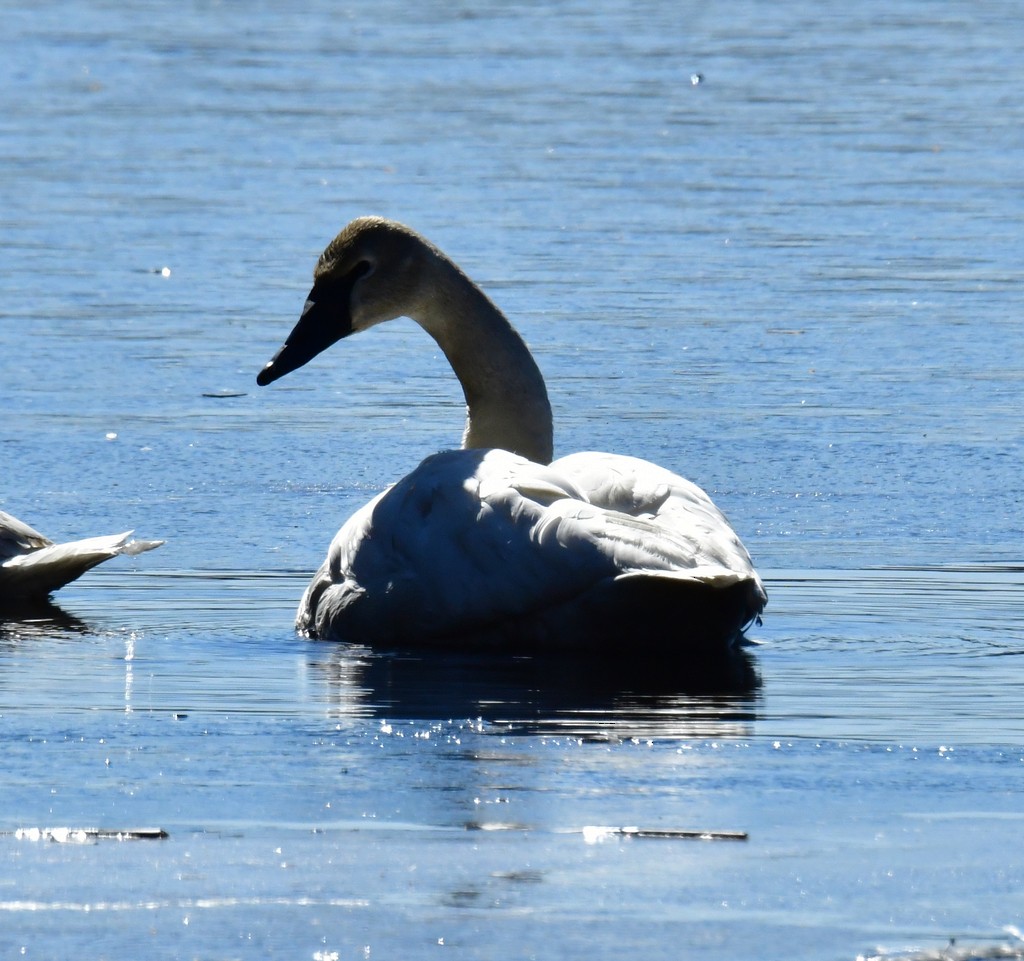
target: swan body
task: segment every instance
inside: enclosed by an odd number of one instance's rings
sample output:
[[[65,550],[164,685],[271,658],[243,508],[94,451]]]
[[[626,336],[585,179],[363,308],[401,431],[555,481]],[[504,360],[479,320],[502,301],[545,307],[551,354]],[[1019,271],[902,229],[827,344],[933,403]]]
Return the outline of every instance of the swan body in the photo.
[[[325,250],[314,273],[314,285],[297,326],[256,380],[265,385],[302,365],[341,338],[397,316],[411,316],[438,341],[464,388],[468,416],[461,449],[437,453],[360,509],[342,527],[300,602],[295,627],[307,636],[389,645],[416,643],[545,650],[609,645],[710,653],[730,648],[768,600],[745,548],[708,495],[687,480],[650,462],[612,453],[582,452],[552,461],[552,417],[543,378],[523,341],[487,296],[440,251],[403,225],[373,217],[353,221]]]
[[[27,605],[46,601],[50,594],[75,579],[94,566],[119,555],[136,555],[160,546],[164,541],[128,540],[132,532],[94,537],[57,544],[10,514],[0,511],[0,607]]]

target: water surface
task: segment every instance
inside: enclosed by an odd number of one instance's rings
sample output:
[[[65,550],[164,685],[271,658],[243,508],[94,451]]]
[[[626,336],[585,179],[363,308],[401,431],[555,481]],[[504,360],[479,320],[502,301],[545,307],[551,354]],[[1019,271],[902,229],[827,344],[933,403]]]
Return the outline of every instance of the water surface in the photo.
[[[1024,775],[1021,363],[1022,23],[1014,3],[713,5],[619,2],[431,7],[387,0],[369,9],[226,4],[8,5],[0,116],[0,507],[61,539],[132,528],[166,546],[97,571],[61,592],[45,617],[0,623],[0,915],[0,944],[10,956],[367,958],[464,957],[847,959],[956,945],[978,951],[1020,944]],[[750,656],[762,684],[746,694],[710,694],[627,662],[613,673],[590,665],[385,654],[295,638],[293,608],[340,522],[374,493],[459,436],[462,398],[437,348],[410,322],[373,330],[264,391],[253,380],[298,316],[319,250],[349,218],[372,211],[406,221],[446,249],[516,321],[550,383],[558,450],[609,449],[651,458],[700,482],[730,516],[766,579],[771,601]],[[166,840],[48,842],[26,828],[163,828]],[[589,831],[634,826],[653,832],[735,830],[747,841],[692,841]]]

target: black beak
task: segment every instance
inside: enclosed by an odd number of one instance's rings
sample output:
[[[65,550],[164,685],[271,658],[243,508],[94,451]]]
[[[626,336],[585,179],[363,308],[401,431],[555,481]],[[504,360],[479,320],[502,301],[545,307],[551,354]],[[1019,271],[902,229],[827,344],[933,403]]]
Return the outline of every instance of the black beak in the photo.
[[[257,385],[265,386],[305,364],[339,340],[352,333],[351,316],[349,306],[351,283],[315,284],[307,299],[300,318],[283,345],[257,376]]]

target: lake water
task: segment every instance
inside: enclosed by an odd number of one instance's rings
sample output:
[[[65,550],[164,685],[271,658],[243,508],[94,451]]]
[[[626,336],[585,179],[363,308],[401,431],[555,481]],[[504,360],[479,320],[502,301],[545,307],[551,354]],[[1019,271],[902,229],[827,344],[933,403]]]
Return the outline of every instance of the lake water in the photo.
[[[1024,23],[1016,2],[711,3],[415,4],[57,3],[5,3],[0,95],[0,506],[61,540],[127,529],[168,541],[159,551],[105,566],[61,592],[51,617],[0,623],[0,953],[3,957],[380,959],[437,958],[851,959],[955,947],[963,958],[1022,953],[1024,918],[1024,448],[1021,224],[1024,220]],[[347,341],[278,385],[257,391],[253,378],[297,319],[319,250],[350,217],[373,211],[405,221],[445,248],[500,303],[528,339],[550,384],[558,450],[609,449],[651,458],[700,482],[730,516],[765,578],[771,600],[751,656],[762,685],[747,696],[694,694],[636,670],[448,657],[400,657],[296,638],[293,608],[340,522],[369,496],[460,436],[460,390],[435,346],[410,322]],[[125,841],[66,831],[162,828],[167,838]],[[746,840],[686,840],[686,831],[744,832]]]

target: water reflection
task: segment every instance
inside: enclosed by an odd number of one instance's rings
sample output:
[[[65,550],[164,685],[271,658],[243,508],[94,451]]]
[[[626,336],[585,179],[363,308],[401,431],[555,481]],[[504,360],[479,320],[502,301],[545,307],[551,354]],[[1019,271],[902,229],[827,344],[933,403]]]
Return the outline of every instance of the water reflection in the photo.
[[[82,634],[90,631],[89,624],[50,601],[40,601],[34,603],[0,608],[0,643],[17,641],[34,638],[51,638],[55,635],[70,633]]]
[[[519,657],[446,652],[377,652],[354,644],[324,645],[325,656],[310,665],[324,680],[324,696],[336,716],[426,720],[479,719],[482,730],[518,734],[561,734],[589,739],[747,736],[756,717],[756,672],[750,654],[741,650],[730,663],[728,675],[709,686],[709,676],[702,672],[697,683],[677,665],[592,661],[577,657]]]

